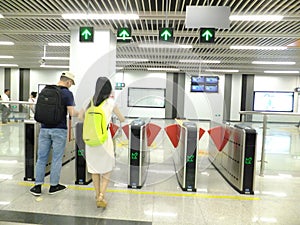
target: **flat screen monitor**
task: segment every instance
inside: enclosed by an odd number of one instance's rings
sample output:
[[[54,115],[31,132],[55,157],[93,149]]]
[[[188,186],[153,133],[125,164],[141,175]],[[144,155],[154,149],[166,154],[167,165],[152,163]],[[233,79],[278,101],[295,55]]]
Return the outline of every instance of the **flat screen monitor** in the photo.
[[[205,92],[217,93],[218,91],[218,85],[217,84],[213,85],[210,85],[206,84],[205,87]]]
[[[204,83],[205,81],[205,77],[203,76],[193,76],[192,75],[191,80],[192,85],[195,85],[200,83]]]
[[[191,92],[204,92],[205,91],[205,87],[204,84],[199,84],[193,85],[192,83],[191,88]]]
[[[218,76],[214,76],[210,77],[211,76],[206,76],[205,79],[205,83],[208,84],[218,84],[219,77]]]
[[[214,93],[218,93],[218,87],[219,77],[217,76],[192,76],[191,79],[191,92],[201,92]]]
[[[253,100],[253,111],[259,111],[278,112],[293,112],[294,104],[294,92],[276,91],[254,91]]]

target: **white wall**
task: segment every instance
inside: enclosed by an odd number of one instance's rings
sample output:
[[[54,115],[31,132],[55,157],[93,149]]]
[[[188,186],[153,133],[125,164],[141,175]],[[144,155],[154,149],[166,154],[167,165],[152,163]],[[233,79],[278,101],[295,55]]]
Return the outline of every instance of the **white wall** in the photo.
[[[41,84],[57,84],[59,80],[61,74],[63,70],[51,70],[39,69],[41,70],[35,69],[31,69],[30,72],[30,89],[29,87],[30,92],[34,91],[38,91],[38,85]],[[69,89],[72,90],[72,89],[73,88]]]
[[[254,91],[294,91],[294,88],[299,86],[299,75],[293,75],[277,76],[259,75],[255,75],[254,82]],[[268,121],[273,122],[297,122],[299,121],[299,117],[291,116],[268,116]],[[297,93],[293,96],[295,96],[294,101],[294,112],[298,112],[298,97]],[[253,121],[262,121],[262,116],[257,115],[253,115]]]
[[[165,108],[154,108],[132,107],[128,107],[127,105],[128,87],[151,88],[166,88],[166,73],[139,72],[131,71],[133,72],[117,73],[114,80],[117,82],[124,82],[126,87],[119,91],[117,89],[115,92],[115,98],[117,103],[120,107],[123,114],[130,117],[142,117],[161,118],[165,118]]]
[[[0,68],[0,94],[1,96],[4,91],[4,87],[5,89],[4,84],[4,68]]]
[[[127,93],[128,87],[161,88],[166,88],[166,73],[159,73],[130,71],[123,73],[116,73],[112,78],[112,85],[115,86],[115,82],[124,82],[126,86],[120,91],[115,91],[115,97],[124,115],[134,117],[147,117],[164,118],[165,114],[165,109],[159,108],[127,108]],[[220,75],[219,86],[219,93],[212,93],[208,94],[200,93],[194,93],[190,92],[190,77],[186,75],[185,98],[185,106],[184,116],[189,119],[202,119],[219,121],[223,116],[223,110],[224,76]],[[299,75],[273,76],[259,75],[255,75],[254,82],[254,91],[293,91],[295,87],[300,87],[300,79]],[[58,82],[60,75],[63,70],[47,69],[30,69],[30,91],[38,91],[38,84],[55,84]],[[231,110],[230,119],[234,121],[239,120],[239,114],[241,98],[241,93],[242,75],[236,74],[232,76],[232,87]],[[11,100],[18,100],[19,92],[19,69],[11,69]],[[296,122],[300,119],[297,117],[281,117],[271,116],[268,121],[289,122]],[[4,69],[0,67],[0,90],[2,95],[4,89]],[[300,107],[297,92],[295,95],[295,112],[299,112]],[[261,121],[261,117],[257,116],[253,118],[256,121]],[[91,84],[92,89],[94,89],[94,84]],[[71,90],[74,94],[73,86]]]
[[[74,94],[76,105],[77,110],[84,106],[94,93],[95,87],[96,82],[98,77],[103,76],[107,77],[113,82],[112,74],[114,74],[116,69],[116,37],[111,31],[107,30],[94,30],[94,41],[90,43],[79,42],[79,27],[71,29],[71,36],[70,59],[70,69],[75,75],[75,79]]]
[[[184,108],[185,106],[184,114],[187,119],[191,119],[212,120],[218,122],[222,122],[223,114],[224,91],[224,77],[222,74],[219,78],[219,93],[200,93],[190,92],[190,85],[191,83],[190,76],[186,76],[185,85],[185,103]]]
[[[230,121],[239,121],[240,119],[240,115],[239,113],[241,105],[241,100],[242,82],[242,76],[240,75],[232,75],[232,82],[231,99]]]

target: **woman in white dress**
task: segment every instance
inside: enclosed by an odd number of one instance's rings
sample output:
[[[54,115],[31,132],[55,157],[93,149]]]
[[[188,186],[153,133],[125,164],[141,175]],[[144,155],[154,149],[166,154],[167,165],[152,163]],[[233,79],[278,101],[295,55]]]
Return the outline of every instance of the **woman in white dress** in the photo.
[[[36,103],[37,92],[31,92],[30,98],[27,100],[32,103]],[[33,104],[29,105],[30,113],[30,119],[33,119],[34,117],[35,109],[35,105],[31,105]]]
[[[114,147],[112,137],[108,128],[109,135],[107,140],[101,145],[93,147],[85,145],[86,149],[86,159],[88,172],[92,174],[92,179],[96,194],[96,203],[97,207],[106,208],[107,202],[104,197],[109,181],[110,175],[112,170],[115,165]],[[93,97],[94,105],[99,106],[105,99],[106,101],[103,106],[103,109],[105,113],[107,124],[111,121],[112,112],[116,115],[121,122],[125,121],[124,117],[117,106],[114,101],[110,96],[112,91],[112,86],[110,80],[106,77],[99,77],[96,82],[95,93]]]

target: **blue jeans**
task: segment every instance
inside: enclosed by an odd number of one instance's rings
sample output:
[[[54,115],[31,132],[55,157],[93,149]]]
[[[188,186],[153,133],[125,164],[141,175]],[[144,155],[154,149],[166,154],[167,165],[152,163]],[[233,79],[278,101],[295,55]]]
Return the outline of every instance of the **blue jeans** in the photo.
[[[46,165],[48,161],[48,157],[52,146],[52,158],[50,174],[50,185],[54,186],[59,184],[61,170],[62,164],[62,160],[66,144],[67,134],[67,129],[61,129],[55,128],[49,129],[45,128],[41,128],[40,130],[38,142],[38,159],[36,165],[36,178],[35,185],[44,184],[45,171]]]

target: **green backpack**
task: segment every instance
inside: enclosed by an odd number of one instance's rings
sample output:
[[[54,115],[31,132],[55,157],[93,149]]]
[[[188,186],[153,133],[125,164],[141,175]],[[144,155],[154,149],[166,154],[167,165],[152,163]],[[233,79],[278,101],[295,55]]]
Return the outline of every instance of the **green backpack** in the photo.
[[[104,101],[98,106],[94,106],[93,101],[92,99],[91,101],[91,106],[86,110],[85,115],[83,126],[83,140],[87,145],[92,146],[98,146],[102,144],[107,140],[108,136],[108,127],[106,121],[106,116],[104,111],[102,107],[103,105],[106,101]]]

